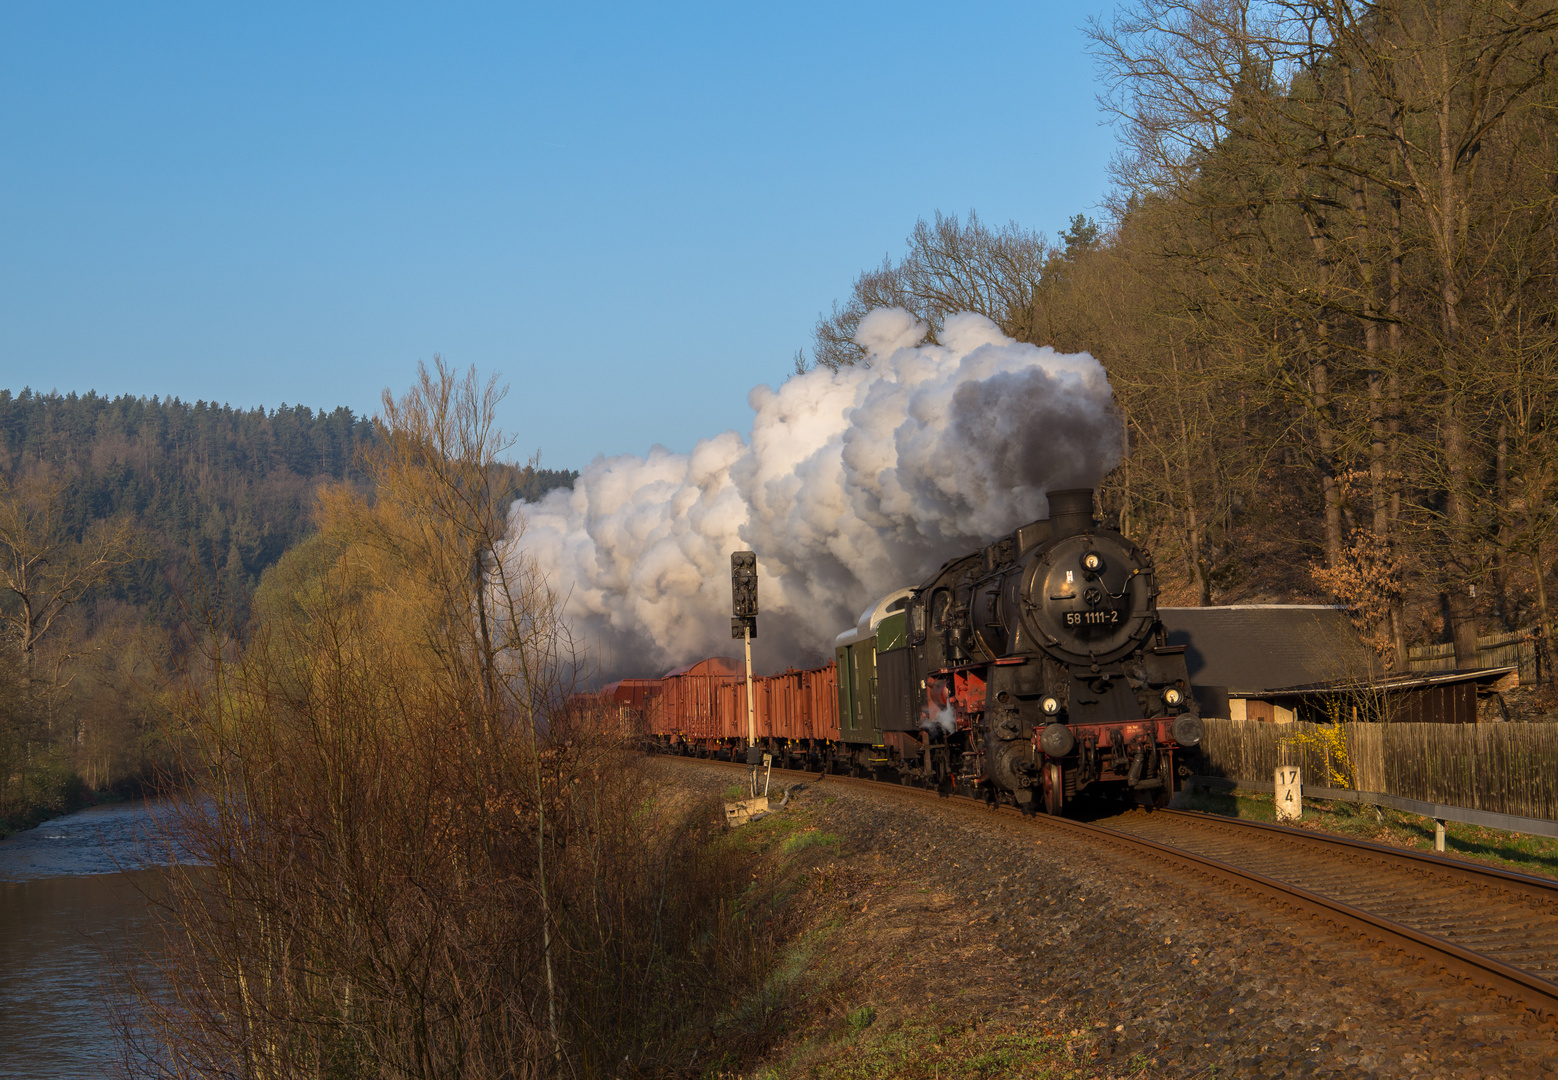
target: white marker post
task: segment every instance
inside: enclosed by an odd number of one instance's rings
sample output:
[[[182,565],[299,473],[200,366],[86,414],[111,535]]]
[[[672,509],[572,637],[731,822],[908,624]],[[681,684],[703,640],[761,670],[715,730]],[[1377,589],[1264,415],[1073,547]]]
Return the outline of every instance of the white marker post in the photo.
[[[1298,822],[1301,818],[1302,810],[1301,769],[1294,765],[1279,765],[1275,771],[1275,794],[1276,820]]]

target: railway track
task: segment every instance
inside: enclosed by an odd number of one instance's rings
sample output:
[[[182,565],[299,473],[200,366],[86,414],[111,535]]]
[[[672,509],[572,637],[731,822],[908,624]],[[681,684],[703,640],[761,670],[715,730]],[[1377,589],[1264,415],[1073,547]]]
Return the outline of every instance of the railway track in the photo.
[[[1317,832],[1183,811],[1125,814],[1088,827],[1204,861],[1225,874],[1264,884],[1326,919],[1341,922],[1379,944],[1393,946],[1431,961],[1446,974],[1469,982],[1543,1017],[1558,1018],[1558,882],[1467,862]]]
[[[1093,822],[1043,816],[1026,817],[1005,806],[996,813],[1015,826],[1068,834],[1097,848],[1104,846],[1129,852],[1176,875],[1189,875],[1246,899],[1262,902],[1322,924],[1329,935],[1350,938],[1391,957],[1403,955],[1427,964],[1432,971],[1500,998],[1506,1011],[1549,1021],[1558,1020],[1558,882],[1322,833],[1182,811],[1132,812]],[[823,782],[867,789],[883,797],[939,801],[958,812],[988,814],[986,806],[972,799],[942,799],[936,793],[899,784],[829,775]],[[817,782],[816,773],[775,769],[774,776]],[[745,773],[745,765],[711,762]]]

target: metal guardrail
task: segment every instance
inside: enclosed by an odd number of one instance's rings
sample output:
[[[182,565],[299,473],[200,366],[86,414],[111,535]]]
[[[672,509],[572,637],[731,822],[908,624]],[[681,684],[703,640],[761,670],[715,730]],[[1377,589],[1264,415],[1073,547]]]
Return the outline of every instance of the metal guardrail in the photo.
[[[1389,807],[1439,821],[1451,821],[1522,834],[1558,838],[1558,821],[1518,816],[1438,804],[1379,793],[1327,788],[1304,784],[1301,789],[1303,797]],[[1233,780],[1229,778],[1194,775],[1186,779],[1185,785],[1222,790],[1248,790],[1274,794],[1275,782]]]

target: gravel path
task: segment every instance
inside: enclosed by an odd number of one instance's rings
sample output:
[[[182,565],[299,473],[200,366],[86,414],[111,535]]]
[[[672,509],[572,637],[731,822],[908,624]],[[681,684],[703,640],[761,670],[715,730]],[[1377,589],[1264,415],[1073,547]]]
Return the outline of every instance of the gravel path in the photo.
[[[838,888],[850,914],[833,959],[851,969],[862,1000],[878,1005],[882,1023],[922,1016],[1042,1019],[1059,1030],[1103,1031],[1099,1053],[1122,1064],[1140,1054],[1150,1059],[1149,1076],[1325,1076],[1558,1078],[1558,1031],[1501,1011],[1498,1002],[1406,959],[1387,961],[1368,948],[1332,940],[1309,918],[1283,916],[1218,891],[1196,878],[1175,879],[1155,867],[1148,871],[1066,837],[906,796],[862,791],[821,779],[794,796],[788,810],[842,839]],[[741,777],[728,768],[670,759],[666,777],[700,790],[722,790]]]

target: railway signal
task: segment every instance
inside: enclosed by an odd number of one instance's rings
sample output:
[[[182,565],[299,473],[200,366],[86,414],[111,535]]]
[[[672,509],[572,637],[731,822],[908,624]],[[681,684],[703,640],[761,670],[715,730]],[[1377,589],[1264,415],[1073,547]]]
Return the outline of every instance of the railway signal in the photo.
[[[742,639],[748,636],[755,637],[757,632],[756,619],[758,612],[758,587],[755,551],[736,551],[731,555],[732,571],[733,603],[732,633],[735,638]]]
[[[756,635],[756,623],[758,612],[758,585],[755,551],[736,551],[731,555],[733,600],[732,615],[732,636],[744,641],[748,730],[748,762],[753,768],[753,790],[755,794],[756,769],[761,763],[761,755],[755,739],[755,714],[752,679],[751,641]]]

